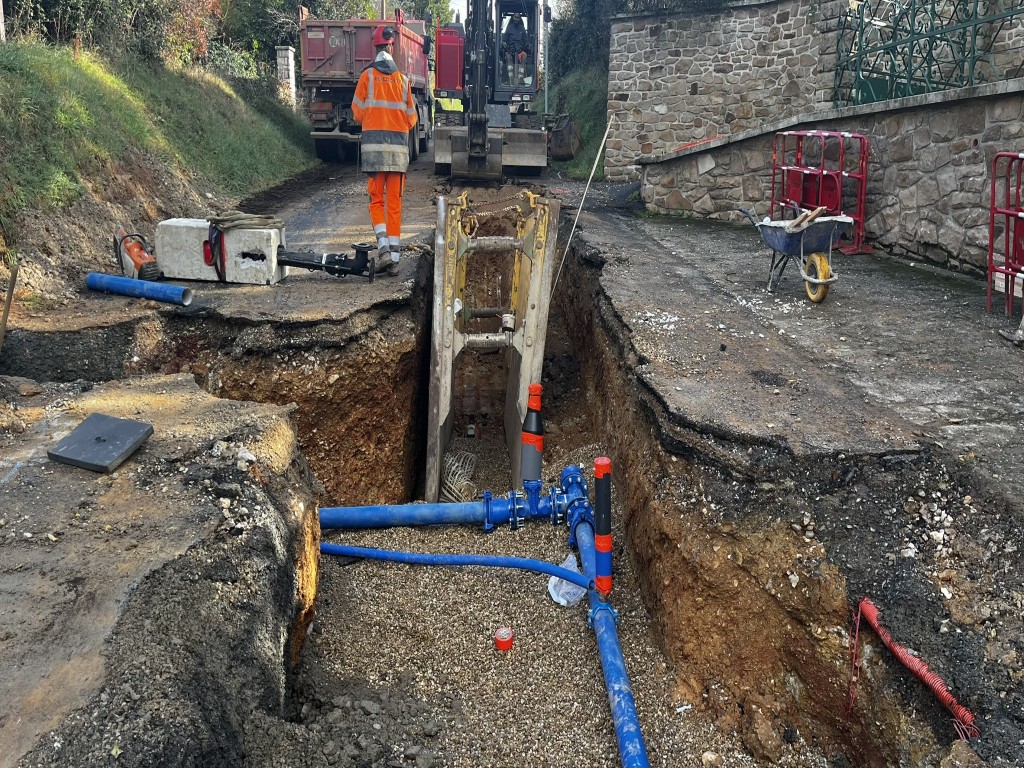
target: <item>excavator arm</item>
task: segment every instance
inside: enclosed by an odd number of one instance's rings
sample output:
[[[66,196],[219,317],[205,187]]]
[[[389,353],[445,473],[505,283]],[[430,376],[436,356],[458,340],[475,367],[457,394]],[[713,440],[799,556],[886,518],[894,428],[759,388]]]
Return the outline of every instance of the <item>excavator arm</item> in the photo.
[[[468,150],[471,165],[486,161],[488,132],[487,106],[490,96],[493,63],[491,33],[493,25],[492,9],[490,0],[470,0],[467,19],[467,44],[465,48],[465,69],[466,97],[463,102],[467,108]]]

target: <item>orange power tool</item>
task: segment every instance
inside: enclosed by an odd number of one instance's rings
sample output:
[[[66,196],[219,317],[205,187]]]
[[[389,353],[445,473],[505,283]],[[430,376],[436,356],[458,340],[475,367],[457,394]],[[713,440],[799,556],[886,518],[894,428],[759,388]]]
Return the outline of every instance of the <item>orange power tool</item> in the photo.
[[[137,279],[147,281],[159,280],[162,276],[151,248],[145,238],[140,233],[127,233],[123,226],[119,226],[113,240],[114,253],[123,275]]]

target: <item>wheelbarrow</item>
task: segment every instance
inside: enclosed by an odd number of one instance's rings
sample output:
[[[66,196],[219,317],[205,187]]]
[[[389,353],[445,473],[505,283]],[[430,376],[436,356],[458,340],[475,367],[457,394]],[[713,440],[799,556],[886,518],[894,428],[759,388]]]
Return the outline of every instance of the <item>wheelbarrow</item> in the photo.
[[[830,285],[839,279],[830,266],[832,249],[854,221],[850,216],[822,216],[826,208],[820,207],[812,211],[805,211],[793,220],[772,220],[768,218],[758,222],[749,210],[739,209],[757,228],[763,240],[772,250],[767,290],[771,292],[781,279],[784,271],[791,258],[799,257],[799,269],[809,300],[818,304],[826,298]]]

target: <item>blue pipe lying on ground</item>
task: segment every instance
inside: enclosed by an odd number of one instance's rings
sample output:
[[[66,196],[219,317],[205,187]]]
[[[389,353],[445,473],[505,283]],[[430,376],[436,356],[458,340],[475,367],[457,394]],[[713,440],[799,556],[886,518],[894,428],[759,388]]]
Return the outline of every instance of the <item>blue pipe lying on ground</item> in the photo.
[[[179,286],[139,280],[131,278],[100,273],[89,273],[86,278],[86,285],[91,290],[149,299],[186,306],[190,305],[193,297],[193,290]]]
[[[410,564],[441,566],[479,566],[508,568],[532,571],[556,577],[590,590],[593,586],[592,580],[574,571],[543,561],[525,558],[481,555],[454,555],[417,553],[322,543],[319,550],[325,554],[373,559]]]

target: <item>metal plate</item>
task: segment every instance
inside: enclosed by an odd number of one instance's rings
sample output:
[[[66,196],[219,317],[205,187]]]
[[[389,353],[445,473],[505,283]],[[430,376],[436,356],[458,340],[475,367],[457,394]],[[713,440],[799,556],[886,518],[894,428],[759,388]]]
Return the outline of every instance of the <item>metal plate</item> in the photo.
[[[52,460],[95,471],[109,473],[122,463],[143,444],[154,431],[151,424],[94,413],[90,415],[77,427],[53,448],[47,451],[47,456]]]

